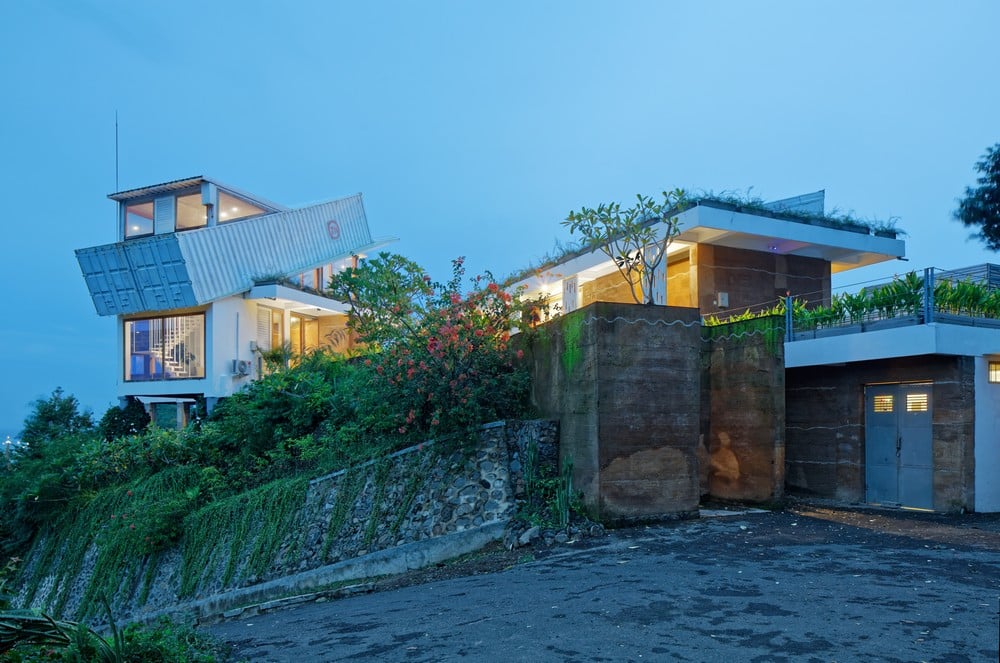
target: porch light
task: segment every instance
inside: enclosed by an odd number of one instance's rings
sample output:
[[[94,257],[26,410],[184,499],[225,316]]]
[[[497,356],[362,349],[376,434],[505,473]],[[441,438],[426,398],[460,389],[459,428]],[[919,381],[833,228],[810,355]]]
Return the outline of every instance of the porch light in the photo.
[[[988,368],[988,381],[991,383],[1000,383],[1000,361],[990,361]]]

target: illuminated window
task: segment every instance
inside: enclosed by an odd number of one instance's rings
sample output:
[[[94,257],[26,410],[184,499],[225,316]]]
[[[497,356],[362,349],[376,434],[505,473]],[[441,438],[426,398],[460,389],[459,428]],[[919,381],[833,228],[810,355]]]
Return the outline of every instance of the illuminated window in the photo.
[[[906,412],[926,412],[928,409],[928,393],[908,393],[906,396]]]
[[[989,361],[989,368],[988,379],[990,383],[1000,383],[1000,361]]]
[[[200,313],[192,315],[125,320],[124,325],[125,381],[141,381],[204,378],[205,336],[205,315]]]
[[[892,394],[878,394],[874,396],[873,411],[875,413],[892,413],[894,410],[894,398]]]
[[[176,199],[176,230],[183,230],[201,227],[207,225],[207,217],[206,208],[202,203],[202,198],[200,193],[178,196]]]
[[[247,201],[225,192],[220,191],[218,195],[218,223],[225,223],[252,216],[265,213],[265,210]]]
[[[153,201],[143,203],[128,205],[126,207],[125,230],[125,237],[130,238],[141,237],[154,234],[154,222]]]

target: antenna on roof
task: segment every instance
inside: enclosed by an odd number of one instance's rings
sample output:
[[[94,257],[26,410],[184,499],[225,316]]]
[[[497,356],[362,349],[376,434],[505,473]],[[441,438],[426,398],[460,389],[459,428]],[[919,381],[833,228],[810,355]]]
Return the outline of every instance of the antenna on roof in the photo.
[[[119,191],[119,142],[118,119],[118,113],[116,108],[115,115],[115,192]]]
[[[115,186],[114,191],[119,192],[119,141],[118,118],[118,112],[116,108],[115,113]],[[118,206],[116,203],[115,208],[115,226],[114,237],[117,239],[119,231]]]

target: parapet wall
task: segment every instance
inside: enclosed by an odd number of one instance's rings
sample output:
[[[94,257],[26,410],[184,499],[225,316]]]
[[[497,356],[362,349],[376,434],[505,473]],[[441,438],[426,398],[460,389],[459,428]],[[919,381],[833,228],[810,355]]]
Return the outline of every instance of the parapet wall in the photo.
[[[699,499],[697,446],[699,442],[700,326],[696,309],[598,302],[558,318],[541,330],[530,346],[534,402],[545,416],[560,419],[560,456],[573,461],[575,487],[583,491],[585,504],[599,520],[611,524],[668,517],[689,517],[697,514]]]
[[[703,380],[703,439],[701,477],[702,493],[717,499],[747,501],[763,503],[781,499],[784,494],[785,468],[785,376],[783,361],[783,317],[755,319],[707,328]]]

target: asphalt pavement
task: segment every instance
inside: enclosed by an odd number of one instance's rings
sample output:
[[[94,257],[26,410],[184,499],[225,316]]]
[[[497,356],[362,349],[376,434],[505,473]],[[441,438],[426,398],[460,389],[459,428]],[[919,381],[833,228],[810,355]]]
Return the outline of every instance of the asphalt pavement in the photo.
[[[677,523],[617,530],[604,538],[535,551],[537,559],[491,574],[457,578],[296,607],[274,613],[217,624],[207,629],[234,645],[236,655],[251,661],[764,661],[997,661],[1000,635],[1000,521],[916,516],[900,513],[801,508],[775,512],[746,512]]]

